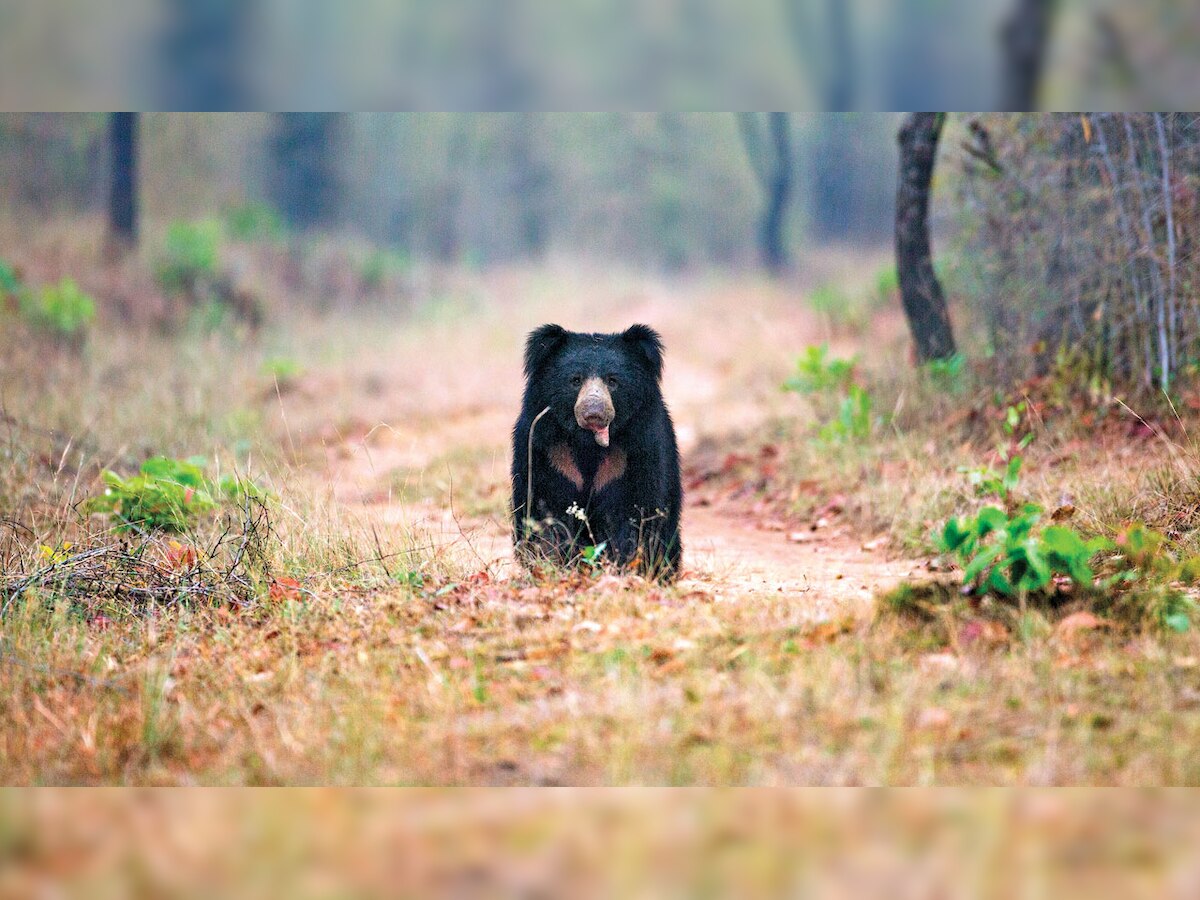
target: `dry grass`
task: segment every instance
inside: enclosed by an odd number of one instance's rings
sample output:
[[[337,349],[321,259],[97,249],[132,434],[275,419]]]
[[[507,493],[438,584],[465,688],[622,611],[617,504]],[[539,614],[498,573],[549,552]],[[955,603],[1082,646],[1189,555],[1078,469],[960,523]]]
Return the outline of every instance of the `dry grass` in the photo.
[[[136,609],[69,598],[53,586],[7,599],[0,641],[0,780],[12,784],[1190,784],[1200,781],[1200,637],[1099,631],[1072,638],[1047,628],[985,640],[873,620],[866,605],[842,602],[840,561],[858,554],[855,588],[873,589],[861,540],[889,533],[898,547],[918,548],[933,520],[974,503],[955,467],[976,463],[986,442],[939,423],[955,404],[923,395],[906,371],[898,320],[880,316],[860,338],[832,335],[843,352],[870,346],[869,376],[892,410],[906,390],[911,410],[857,448],[813,443],[815,407],[778,389],[800,347],[827,335],[788,287],[736,281],[675,282],[554,269],[449,277],[405,318],[367,309],[353,316],[285,318],[258,338],[135,333],[111,320],[102,323],[81,359],[35,343],[6,320],[0,345],[0,553],[8,586],[37,568],[42,545],[111,546],[121,539],[78,510],[105,466],[128,472],[150,453],[201,454],[256,477],[275,492],[268,546],[237,603],[217,592]],[[693,489],[694,500],[714,503],[711,528],[742,528],[742,548],[762,548],[766,585],[736,576],[741,559],[719,559],[671,589],[611,576],[532,579],[504,562],[508,429],[518,401],[520,340],[528,329],[548,319],[591,330],[648,320],[663,330],[669,350],[667,390],[693,477],[706,454],[748,457]],[[1195,471],[1155,444],[1079,443],[1048,427],[1031,448],[1027,492],[1051,506],[1070,493],[1082,520],[1102,530],[1176,492],[1156,471]],[[822,515],[830,552],[789,549],[782,535]],[[280,353],[299,360],[305,372],[278,387],[261,366]],[[183,542],[208,547],[222,525],[207,521]],[[821,280],[870,267],[826,260]],[[808,589],[773,590],[772,578],[807,581]],[[779,517],[784,524],[757,529],[737,523]],[[741,467],[767,467],[747,483]],[[168,553],[157,537],[145,553]]]
[[[706,896],[773,897],[803,892],[835,897],[893,895],[910,896],[1077,896],[1140,898],[1193,895],[1199,882],[1192,849],[1200,835],[1192,799],[1186,792],[1006,791],[875,792],[819,791],[443,791],[279,791],[264,794],[228,791],[91,792],[85,797],[56,790],[0,796],[0,890],[7,896],[119,897],[133,894],[163,897],[463,896],[682,897]]]

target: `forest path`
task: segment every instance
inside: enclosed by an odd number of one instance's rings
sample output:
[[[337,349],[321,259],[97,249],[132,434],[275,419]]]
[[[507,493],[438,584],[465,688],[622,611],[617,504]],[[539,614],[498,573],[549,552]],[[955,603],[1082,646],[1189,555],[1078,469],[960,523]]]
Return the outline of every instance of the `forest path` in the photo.
[[[504,580],[518,573],[512,554],[510,525],[506,517],[508,490],[508,449],[494,446],[495,436],[509,429],[507,412],[488,409],[414,429],[378,429],[363,438],[349,439],[330,448],[324,478],[340,508],[381,534],[411,532],[464,565]],[[736,502],[696,492],[686,502],[683,516],[684,566],[679,585],[682,590],[702,590],[719,600],[775,594],[774,599],[792,598],[812,621],[868,612],[873,598],[913,572],[916,562],[890,559],[882,548],[851,534],[843,527],[792,530],[778,521],[765,521]],[[685,465],[691,448],[685,438],[683,450]]]

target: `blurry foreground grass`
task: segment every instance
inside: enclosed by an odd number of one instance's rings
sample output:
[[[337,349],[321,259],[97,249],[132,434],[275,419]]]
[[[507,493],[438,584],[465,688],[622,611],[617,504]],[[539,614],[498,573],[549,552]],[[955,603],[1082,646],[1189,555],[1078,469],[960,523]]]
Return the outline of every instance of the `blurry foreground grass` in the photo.
[[[1200,885],[1193,849],[1200,838],[1200,819],[1187,792],[1018,791],[966,790],[933,792],[763,791],[500,791],[483,789],[459,791],[286,791],[252,794],[228,791],[90,792],[85,796],[54,791],[0,795],[0,892],[12,897],[326,897],[330,896],[663,897],[895,896],[910,897],[1071,896],[1145,898],[1194,896]]]

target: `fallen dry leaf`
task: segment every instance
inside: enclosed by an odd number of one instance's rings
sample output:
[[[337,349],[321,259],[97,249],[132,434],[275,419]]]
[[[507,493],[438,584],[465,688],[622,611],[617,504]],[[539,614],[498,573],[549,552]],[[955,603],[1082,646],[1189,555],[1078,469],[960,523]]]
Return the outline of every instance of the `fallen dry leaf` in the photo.
[[[183,544],[171,539],[164,553],[165,567],[175,571],[187,571],[195,567],[198,557],[197,549],[193,546]]]
[[[299,581],[290,577],[282,577],[271,580],[269,591],[269,597],[273,602],[300,601],[302,593],[302,587]]]
[[[1073,517],[1077,508],[1073,505],[1067,504],[1058,507],[1051,513],[1051,520],[1056,523],[1065,521]]]
[[[1067,641],[1074,639],[1082,633],[1109,626],[1111,623],[1098,617],[1087,611],[1080,611],[1067,616],[1058,623],[1054,630],[1055,637]]]

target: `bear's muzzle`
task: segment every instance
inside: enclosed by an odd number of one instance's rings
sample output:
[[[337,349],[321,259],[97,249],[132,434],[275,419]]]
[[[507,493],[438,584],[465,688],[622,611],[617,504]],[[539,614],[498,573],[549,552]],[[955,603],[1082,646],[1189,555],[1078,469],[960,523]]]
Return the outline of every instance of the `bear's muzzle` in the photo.
[[[609,427],[615,415],[615,410],[609,389],[601,378],[594,376],[585,381],[581,388],[574,408],[576,420],[579,426],[593,433],[596,443],[602,447],[609,447]]]

